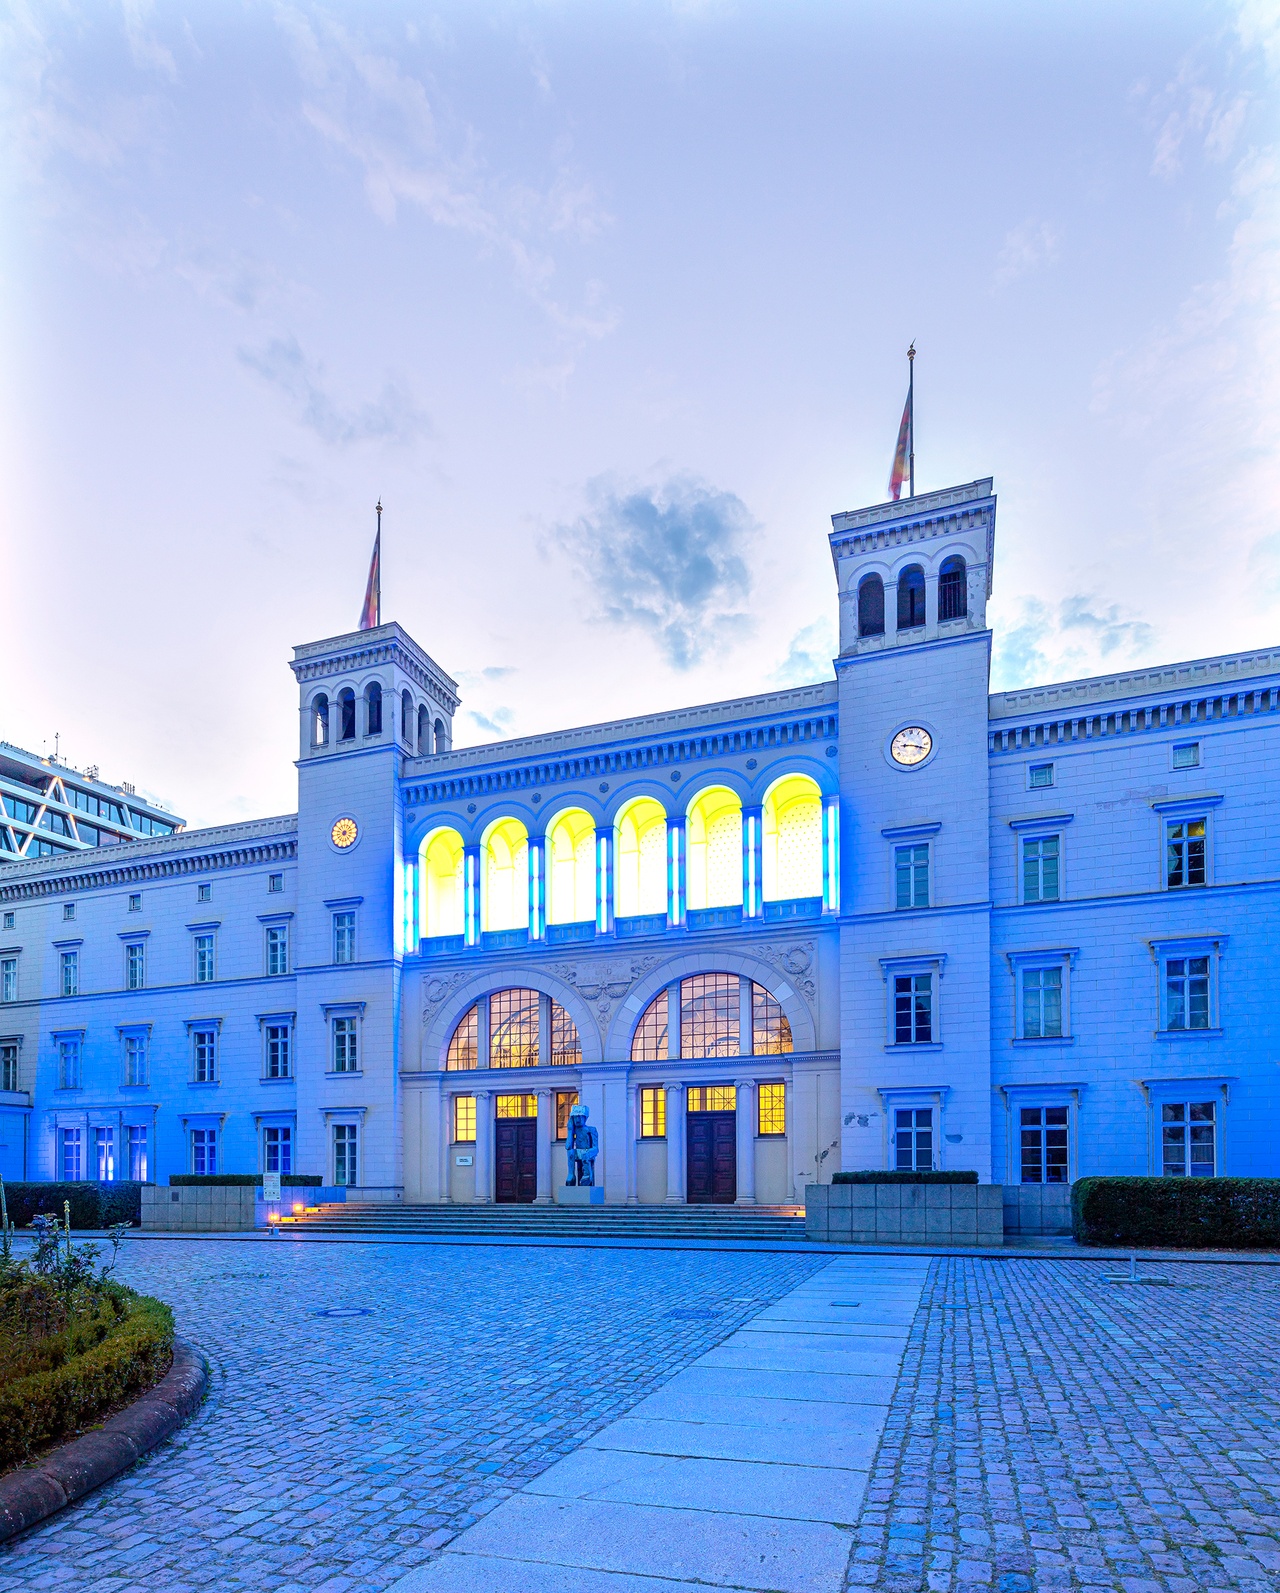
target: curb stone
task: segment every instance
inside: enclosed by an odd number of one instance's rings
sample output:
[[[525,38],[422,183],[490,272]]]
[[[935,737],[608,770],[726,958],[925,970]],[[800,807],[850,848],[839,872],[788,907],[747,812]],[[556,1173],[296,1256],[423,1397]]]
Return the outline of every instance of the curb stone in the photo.
[[[175,1338],[172,1367],[163,1379],[96,1430],[60,1446],[35,1464],[0,1478],[0,1543],[7,1542],[125,1471],[172,1434],[200,1407],[208,1387],[208,1368],[202,1356],[187,1342]]]

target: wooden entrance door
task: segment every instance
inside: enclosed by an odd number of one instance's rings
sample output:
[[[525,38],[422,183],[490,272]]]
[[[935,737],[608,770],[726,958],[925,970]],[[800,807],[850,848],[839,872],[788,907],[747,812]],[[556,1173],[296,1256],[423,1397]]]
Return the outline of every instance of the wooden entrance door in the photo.
[[[537,1172],[537,1119],[533,1118],[499,1119],[495,1124],[495,1201],[501,1203],[532,1203],[536,1196]]]
[[[736,1200],[736,1113],[732,1111],[690,1112],[687,1117],[687,1203],[733,1204]]]

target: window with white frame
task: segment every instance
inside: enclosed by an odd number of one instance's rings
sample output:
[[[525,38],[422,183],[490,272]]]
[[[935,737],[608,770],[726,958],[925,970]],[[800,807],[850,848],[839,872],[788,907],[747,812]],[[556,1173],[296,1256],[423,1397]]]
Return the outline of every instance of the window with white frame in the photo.
[[[1028,789],[1041,789],[1051,787],[1055,784],[1054,771],[1054,763],[1030,764],[1028,771]]]
[[[17,1002],[18,969],[18,957],[11,955],[0,958],[0,1002],[7,1003]]]
[[[192,1053],[192,1080],[198,1084],[212,1084],[217,1082],[217,1045],[218,1033],[216,1027],[211,1026],[206,1028],[195,1028],[191,1031]]]
[[[284,888],[284,877],[282,873],[273,873],[268,876],[268,891],[271,893],[282,893]]]
[[[1171,765],[1174,770],[1197,768],[1201,763],[1199,742],[1187,742],[1174,745],[1171,750]]]
[[[1025,1184],[1069,1183],[1069,1110],[1067,1106],[1020,1107],[1019,1116],[1021,1182]]]
[[[198,884],[197,891],[197,901],[203,903],[211,901],[211,884],[207,883]]]
[[[1057,833],[1039,836],[1025,836],[1021,838],[1022,883],[1023,901],[1029,903],[1060,900],[1061,883],[1060,863],[1061,853],[1061,837]]]
[[[141,893],[130,893],[128,897],[128,911],[133,912],[141,912],[142,908],[142,897]]]
[[[1217,1162],[1217,1115],[1215,1101],[1164,1101],[1160,1105],[1161,1131],[1162,1172],[1164,1176],[1189,1177],[1215,1177]]]
[[[1209,955],[1194,956],[1165,956],[1164,964],[1165,1029],[1172,1032],[1209,1029],[1211,1025],[1211,992],[1212,964]]]
[[[290,1126],[265,1126],[262,1131],[263,1141],[263,1171],[269,1173],[289,1174],[293,1172],[292,1158],[292,1131]]]
[[[928,842],[922,842],[895,846],[894,854],[895,909],[925,908],[929,906],[930,892],[930,846]]]
[[[123,1082],[125,1086],[135,1087],[148,1085],[148,1038],[146,1034],[129,1034],[124,1037],[124,1055]]]
[[[194,938],[194,970],[195,982],[202,983],[214,982],[215,976],[215,942],[213,932],[197,934]]]
[[[357,1019],[353,1017],[334,1017],[332,1021],[332,1050],[333,1072],[358,1072],[358,1052]]]
[[[894,1111],[893,1146],[893,1168],[898,1171],[932,1171],[934,1164],[934,1113],[932,1108],[899,1108]]]
[[[287,1079],[291,1077],[291,1025],[285,1021],[264,1024],[264,1076],[269,1079]]]
[[[1165,824],[1166,850],[1166,887],[1171,890],[1205,885],[1207,881],[1207,821],[1204,817],[1168,819]]]
[[[80,1181],[83,1176],[83,1152],[84,1132],[80,1127],[64,1128],[59,1131],[60,1143],[59,1147],[60,1175],[64,1181]]]
[[[217,1173],[217,1151],[218,1131],[215,1127],[194,1128],[190,1131],[191,1147],[191,1172],[196,1175],[210,1176]]]
[[[95,1172],[94,1176],[98,1182],[115,1181],[115,1132],[113,1127],[106,1126],[93,1128],[93,1144]]]
[[[146,943],[139,941],[126,944],[126,988],[131,991],[141,990],[145,988],[146,976]]]
[[[76,906],[75,902],[68,902],[63,904],[62,916],[64,921],[73,921],[76,917]]]
[[[141,1125],[128,1126],[126,1131],[128,1138],[129,1180],[146,1183],[148,1176],[148,1129]]]
[[[60,992],[63,997],[73,997],[79,994],[79,951],[73,949],[60,952]]]
[[[893,977],[893,1021],[894,1043],[901,1045],[910,1044],[932,1043],[934,1036],[934,1019],[933,976],[931,972],[898,974]]]
[[[1041,967],[1023,966],[1020,971],[1021,1019],[1019,1032],[1021,1038],[1029,1040],[1062,1038],[1064,1033],[1063,972],[1061,964]]]
[[[16,920],[16,915],[15,911],[4,911],[2,921],[2,926],[4,930],[11,930],[15,928]]]
[[[355,910],[334,911],[332,918],[333,926],[333,961],[338,964],[347,964],[355,962]]]
[[[19,1088],[19,1043],[17,1039],[0,1040],[0,1090],[15,1091]]]
[[[76,1089],[82,1086],[81,1062],[82,1044],[80,1035],[60,1037],[57,1042],[59,1070],[59,1089]]]
[[[279,976],[288,974],[288,929],[286,925],[270,926],[266,929],[266,969],[268,976]]]
[[[334,1181],[336,1186],[355,1186],[358,1182],[358,1130],[355,1124],[335,1124],[333,1128]]]

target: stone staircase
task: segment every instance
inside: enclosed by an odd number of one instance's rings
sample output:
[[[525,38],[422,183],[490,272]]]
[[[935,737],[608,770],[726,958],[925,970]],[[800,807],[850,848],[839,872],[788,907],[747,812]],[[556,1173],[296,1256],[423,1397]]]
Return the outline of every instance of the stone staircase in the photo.
[[[354,1202],[319,1205],[295,1216],[280,1218],[280,1231],[371,1236],[415,1235],[480,1237],[583,1238],[606,1240],[683,1240],[804,1243],[805,1235],[804,1212],[795,1208],[694,1205],[631,1205],[567,1206],[526,1204],[474,1205]]]

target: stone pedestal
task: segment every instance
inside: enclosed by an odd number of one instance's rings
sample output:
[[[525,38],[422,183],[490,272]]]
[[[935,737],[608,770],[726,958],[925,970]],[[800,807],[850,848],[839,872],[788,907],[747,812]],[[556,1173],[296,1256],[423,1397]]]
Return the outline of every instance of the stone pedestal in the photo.
[[[602,1186],[569,1186],[561,1184],[555,1188],[555,1200],[557,1204],[569,1206],[604,1205],[605,1191]]]

